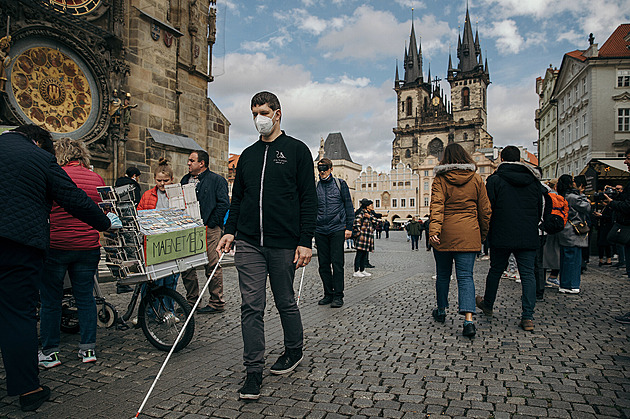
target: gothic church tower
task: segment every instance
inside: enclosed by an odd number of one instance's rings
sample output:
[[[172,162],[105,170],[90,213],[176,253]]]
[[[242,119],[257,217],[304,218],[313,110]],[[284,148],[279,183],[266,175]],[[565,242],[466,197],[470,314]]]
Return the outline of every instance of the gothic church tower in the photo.
[[[473,36],[469,13],[467,9],[463,35],[458,38],[457,56],[459,61],[458,68],[453,68],[450,56],[447,75],[451,88],[451,96],[453,107],[453,121],[474,121],[477,128],[487,133],[487,88],[490,83],[487,58],[484,65],[480,46],[478,32]],[[481,138],[473,140],[475,148],[486,146],[487,139],[479,132]]]
[[[441,158],[445,145],[452,142],[460,143],[471,154],[480,149],[491,148],[493,144],[492,137],[487,131],[487,88],[490,83],[487,61],[483,63],[478,33],[473,36],[469,13],[467,8],[463,35],[459,36],[457,52],[458,66],[454,69],[450,55],[448,65],[447,78],[451,87],[451,99],[441,90],[439,77],[432,80],[430,68],[426,82],[422,70],[422,51],[416,40],[415,29],[412,21],[410,40],[404,54],[404,77],[400,79],[398,65],[396,67],[394,89],[397,95],[397,125],[393,130],[395,136],[392,146],[392,169],[401,163],[417,172],[426,172],[429,166],[433,167]]]

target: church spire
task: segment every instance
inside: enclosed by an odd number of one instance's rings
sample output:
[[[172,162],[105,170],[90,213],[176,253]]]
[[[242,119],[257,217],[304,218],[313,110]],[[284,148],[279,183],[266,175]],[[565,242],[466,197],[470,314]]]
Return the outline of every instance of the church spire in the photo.
[[[398,64],[398,60],[396,60],[395,78],[394,88],[398,87],[400,79],[399,76]]]
[[[404,83],[421,83],[423,78],[422,73],[422,56],[421,47],[418,47],[415,32],[414,24],[412,19],[411,31],[409,45],[408,49],[405,47],[404,76]]]

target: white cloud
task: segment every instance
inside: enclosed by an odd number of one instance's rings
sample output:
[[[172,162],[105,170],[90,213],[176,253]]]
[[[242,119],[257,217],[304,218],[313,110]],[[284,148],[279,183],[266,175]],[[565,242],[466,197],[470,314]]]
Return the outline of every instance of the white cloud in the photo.
[[[385,170],[390,167],[392,130],[395,125],[395,96],[392,91],[390,80],[378,86],[372,85],[367,78],[344,75],[335,79],[322,82],[314,81],[310,72],[301,65],[285,65],[280,58],[271,58],[262,53],[252,54],[227,54],[225,61],[225,74],[217,77],[210,85],[209,95],[230,121],[230,152],[239,153],[256,139],[257,135],[253,123],[249,106],[251,98],[257,91],[268,90],[278,95],[283,109],[282,127],[289,134],[304,141],[315,154],[321,137],[325,138],[331,132],[341,132],[345,139],[351,155],[355,162]]]
[[[334,26],[330,24],[330,31],[320,38],[317,47],[328,58],[340,60],[348,59],[363,61],[372,61],[387,57],[393,58],[401,56],[404,46],[404,42],[409,39],[410,21],[399,23],[393,14],[388,11],[376,10],[370,6],[361,6],[354,11],[353,16],[346,16]],[[430,56],[432,52],[439,50],[444,51],[448,46],[448,42],[452,35],[448,23],[437,20],[434,15],[426,14],[415,21],[416,34],[421,41],[423,52]]]
[[[488,36],[496,39],[496,47],[499,53],[503,55],[514,54],[518,53],[524,47],[524,39],[519,33],[515,20],[502,20],[504,21],[494,22],[491,27],[484,33]]]
[[[536,151],[532,143],[537,140],[537,132],[535,128],[534,117],[535,110],[538,106],[538,97],[535,92],[535,78],[530,78],[531,82],[522,85],[510,86],[492,84],[492,87],[488,89],[488,130],[494,138],[494,146],[521,145],[526,146],[531,153]]]
[[[313,35],[318,35],[325,31],[328,26],[328,22],[310,13],[304,9],[292,9],[288,11],[278,12],[274,12],[274,18],[280,21],[285,22],[289,25],[294,25],[298,28],[307,32]]]

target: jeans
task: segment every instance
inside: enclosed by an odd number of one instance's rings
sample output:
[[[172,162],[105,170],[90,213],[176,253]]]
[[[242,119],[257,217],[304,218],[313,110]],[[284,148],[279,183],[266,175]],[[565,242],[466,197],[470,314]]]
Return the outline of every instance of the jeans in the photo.
[[[580,247],[567,247],[561,246],[561,263],[559,275],[560,275],[560,287],[567,289],[579,289],[581,280],[582,250]]]
[[[79,350],[95,349],[97,321],[97,311],[93,293],[94,287],[94,277],[97,271],[100,254],[100,249],[84,250],[70,250],[50,249],[44,264],[44,272],[40,282],[40,296],[41,300],[40,319],[40,334],[43,353],[47,355],[59,351],[63,290],[65,273],[68,273],[72,286],[72,290],[77,308],[80,331],[80,339]]]
[[[303,329],[300,312],[296,303],[293,283],[295,275],[295,265],[293,261],[296,249],[282,249],[256,246],[241,240],[237,240],[234,260],[238,273],[240,290],[242,299],[241,310],[241,323],[244,346],[243,359],[247,372],[262,372],[264,364],[265,341],[264,324],[264,315],[266,303],[266,283],[268,277],[275,304],[279,314],[284,334],[284,345],[286,349],[301,349],[303,345]]]
[[[507,267],[510,254],[514,254],[520,275],[522,290],[522,319],[533,319],[536,298],[536,281],[534,273],[534,266],[536,255],[536,250],[531,249],[516,249],[490,248],[490,268],[486,280],[486,286],[484,296],[484,303],[488,308],[492,309],[495,302],[501,276]]]
[[[544,291],[546,283],[546,272],[543,266],[543,260],[544,246],[546,242],[547,236],[545,235],[539,235],[540,243],[540,247],[536,251],[536,255],[534,267],[535,272],[536,284],[536,296],[540,298],[544,297]]]
[[[172,274],[168,276],[156,280],[154,285],[157,287],[164,287],[172,290],[176,290],[177,285],[177,281],[180,275],[179,273],[177,274]],[[164,300],[166,308],[172,312],[174,312],[174,303],[173,299],[169,298],[165,298]],[[143,299],[146,293],[147,284],[143,284],[141,291],[141,296]]]
[[[411,235],[411,242],[412,250],[418,249],[419,235]]]
[[[434,258],[436,262],[436,269],[437,275],[436,284],[437,308],[444,308],[448,307],[448,294],[453,261],[455,261],[456,276],[458,285],[458,301],[460,314],[469,313],[475,313],[475,287],[473,277],[473,269],[477,252],[461,252],[439,251],[434,248]]]
[[[319,273],[323,283],[324,292],[324,296],[344,298],[344,250],[343,245],[345,238],[345,230],[341,230],[330,234],[323,234],[315,233],[315,242],[317,246],[319,269]]]

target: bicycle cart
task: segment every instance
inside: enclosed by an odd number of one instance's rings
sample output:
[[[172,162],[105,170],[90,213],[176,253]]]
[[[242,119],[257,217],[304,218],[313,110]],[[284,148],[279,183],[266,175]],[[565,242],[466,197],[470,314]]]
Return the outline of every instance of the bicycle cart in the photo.
[[[135,285],[134,293],[124,315],[119,318],[118,323],[124,327],[133,314],[136,303],[140,301],[137,316],[137,323],[150,343],[158,349],[166,351],[171,349],[177,337],[191,312],[191,308],[185,298],[175,290],[156,285],[156,281],[167,276],[185,272],[208,263],[206,235],[205,227],[199,217],[194,217],[198,212],[195,190],[187,190],[188,206],[184,200],[172,199],[173,204],[187,207],[187,210],[176,208],[156,210],[137,211],[133,202],[131,188],[127,186],[117,188],[107,187],[96,188],[104,201],[98,205],[106,212],[116,212],[122,223],[122,228],[108,232],[105,237],[106,264],[119,285]],[[187,346],[194,334],[194,318],[191,318],[185,331],[175,350],[178,351]],[[183,196],[183,192],[181,185],[171,185],[180,188],[178,193],[176,189],[170,188],[171,194],[177,193]]]

